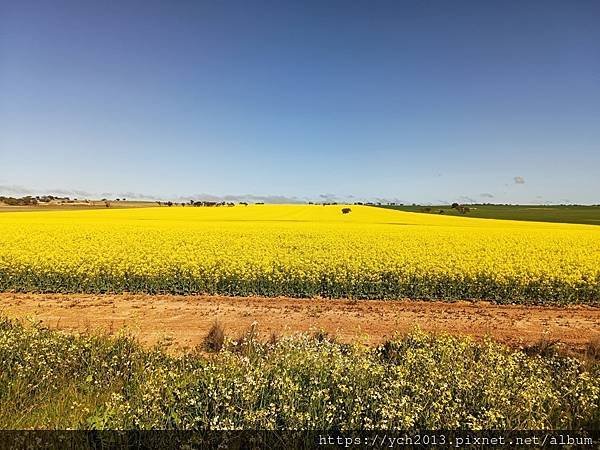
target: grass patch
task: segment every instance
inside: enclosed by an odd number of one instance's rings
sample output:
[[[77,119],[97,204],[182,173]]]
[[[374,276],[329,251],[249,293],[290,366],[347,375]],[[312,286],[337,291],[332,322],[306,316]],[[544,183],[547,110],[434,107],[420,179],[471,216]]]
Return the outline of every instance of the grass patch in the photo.
[[[298,335],[260,342],[253,328],[237,342],[224,337],[222,349],[207,357],[195,352],[179,356],[170,355],[159,347],[148,349],[126,336],[71,335],[2,318],[0,325],[0,428],[167,429],[205,430],[210,429],[439,429],[444,428],[541,429],[597,429],[600,425],[600,364],[550,352],[524,353],[490,341],[476,342],[466,338],[430,335],[418,331],[374,349],[359,345],[337,344],[325,336]]]
[[[474,205],[468,205],[469,211],[464,214],[459,210],[448,205],[425,206],[415,205],[384,205],[378,206],[383,208],[409,212],[414,212],[430,214],[495,219],[527,221],[552,222],[596,225],[600,225],[600,205],[594,205],[589,206],[583,205],[505,205],[478,204]]]

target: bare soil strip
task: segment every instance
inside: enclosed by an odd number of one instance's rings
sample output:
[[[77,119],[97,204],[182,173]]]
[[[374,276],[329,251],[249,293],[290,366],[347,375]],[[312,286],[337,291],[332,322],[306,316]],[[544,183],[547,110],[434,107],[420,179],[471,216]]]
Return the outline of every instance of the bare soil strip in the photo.
[[[72,331],[117,332],[124,329],[133,334],[144,344],[153,344],[166,341],[176,349],[191,348],[201,343],[216,319],[224,326],[226,334],[235,339],[255,321],[261,335],[266,338],[272,333],[283,335],[298,332],[323,330],[345,342],[360,340],[370,344],[380,343],[391,338],[396,334],[403,334],[418,326],[427,331],[471,335],[477,338],[488,336],[512,346],[528,345],[542,340],[556,340],[574,348],[580,348],[590,341],[600,338],[600,308],[585,306],[553,307],[501,306],[485,302],[476,302],[374,301],[354,301],[346,300],[204,296],[140,295],[129,294],[109,295],[84,295],[0,293],[0,314],[11,317],[28,318],[43,322],[48,327]]]

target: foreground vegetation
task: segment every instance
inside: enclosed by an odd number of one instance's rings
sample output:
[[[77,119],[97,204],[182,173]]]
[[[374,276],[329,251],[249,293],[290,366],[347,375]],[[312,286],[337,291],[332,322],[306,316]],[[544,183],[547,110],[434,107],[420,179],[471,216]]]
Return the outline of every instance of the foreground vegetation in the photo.
[[[531,355],[488,341],[477,343],[466,338],[427,335],[418,331],[374,349],[358,345],[338,344],[322,336],[299,335],[261,343],[253,330],[235,342],[221,339],[213,332],[206,345],[217,353],[202,354],[194,352],[179,356],[170,355],[160,348],[144,349],[131,338],[84,335],[75,336],[0,318],[0,427],[5,429],[24,428],[158,429],[401,429],[480,428],[503,429],[598,429],[600,425],[600,362],[590,359],[582,360],[560,355],[547,349],[543,353]]]
[[[484,204],[472,204],[459,207],[448,205],[421,206],[417,205],[380,205],[380,207],[399,211],[449,215],[454,216],[463,216],[479,218],[511,220],[567,223],[581,224],[600,225],[600,205],[506,205]]]
[[[498,221],[408,213],[354,205],[349,213],[343,215],[341,206],[290,206],[252,205],[226,208],[149,208],[85,211],[56,211],[2,214],[0,222],[0,291],[61,292],[130,292],[315,297],[458,299],[486,299],[502,303],[600,303],[600,228],[595,226]]]

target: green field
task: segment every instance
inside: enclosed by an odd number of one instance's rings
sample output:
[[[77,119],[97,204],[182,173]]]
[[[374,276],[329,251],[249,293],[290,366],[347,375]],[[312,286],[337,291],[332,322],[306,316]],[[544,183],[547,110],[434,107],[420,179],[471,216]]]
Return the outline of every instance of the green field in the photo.
[[[466,205],[470,210],[464,214],[448,205],[436,205],[432,206],[412,205],[400,206],[382,205],[378,207],[403,211],[430,214],[441,214],[457,216],[493,219],[551,222],[600,225],[600,205],[589,206],[575,205],[507,205],[477,204],[473,205]]]

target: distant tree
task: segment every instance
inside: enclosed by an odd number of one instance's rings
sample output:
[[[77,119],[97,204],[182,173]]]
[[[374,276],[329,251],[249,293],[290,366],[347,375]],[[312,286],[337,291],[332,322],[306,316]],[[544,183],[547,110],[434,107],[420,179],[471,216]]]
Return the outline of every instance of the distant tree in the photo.
[[[459,204],[455,202],[454,204],[453,202],[451,207],[452,209],[456,209],[460,206]]]
[[[30,196],[26,196],[21,198],[9,197],[0,197],[0,202],[10,206],[20,206],[35,205],[39,202],[37,199]]]
[[[351,212],[351,208],[345,207],[347,208],[343,208],[342,211],[343,214],[349,214]]]

